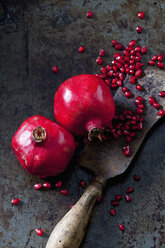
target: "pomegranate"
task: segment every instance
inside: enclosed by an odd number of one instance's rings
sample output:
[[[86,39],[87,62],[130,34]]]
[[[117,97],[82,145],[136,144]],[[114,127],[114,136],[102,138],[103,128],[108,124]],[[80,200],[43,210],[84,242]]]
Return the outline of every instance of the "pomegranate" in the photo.
[[[15,154],[18,159],[25,170],[34,175],[40,177],[55,176],[64,171],[68,165],[70,160],[74,154],[75,148],[75,142],[73,136],[66,130],[54,122],[42,116],[37,115],[29,118],[24,121],[15,134],[12,140],[12,147]]]
[[[109,89],[106,85],[102,79],[94,75],[86,74],[73,77],[65,81],[58,89],[55,95],[54,102],[54,112],[56,120],[65,128],[70,131],[76,135],[84,136],[89,132],[88,136],[89,140],[96,136],[101,139],[100,134],[102,133],[102,129],[110,126],[115,112],[115,106],[113,98]]]

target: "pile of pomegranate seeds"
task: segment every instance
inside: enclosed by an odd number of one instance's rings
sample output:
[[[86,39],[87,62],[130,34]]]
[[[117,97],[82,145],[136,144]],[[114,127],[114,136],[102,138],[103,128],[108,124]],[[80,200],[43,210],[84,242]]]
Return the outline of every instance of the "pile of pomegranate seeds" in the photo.
[[[148,65],[152,66],[156,65],[156,61],[157,63],[157,67],[161,69],[164,69],[164,63],[162,62],[163,60],[163,55],[159,54],[160,55],[154,55],[150,61],[148,61]]]
[[[18,205],[20,203],[20,199],[18,198],[16,198],[11,201],[12,205]]]
[[[43,236],[43,232],[42,229],[36,229],[35,231],[38,236]]]

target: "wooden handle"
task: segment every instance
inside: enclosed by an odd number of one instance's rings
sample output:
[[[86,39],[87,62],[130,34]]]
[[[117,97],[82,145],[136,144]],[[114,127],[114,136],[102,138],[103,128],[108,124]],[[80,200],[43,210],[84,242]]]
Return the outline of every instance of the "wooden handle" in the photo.
[[[97,178],[91,182],[89,186],[85,189],[84,193],[80,199],[77,203],[61,220],[55,227],[51,234],[47,243],[46,248],[78,248],[84,236],[86,227],[94,204],[99,197],[102,193],[103,185],[105,184],[106,180],[103,178]]]

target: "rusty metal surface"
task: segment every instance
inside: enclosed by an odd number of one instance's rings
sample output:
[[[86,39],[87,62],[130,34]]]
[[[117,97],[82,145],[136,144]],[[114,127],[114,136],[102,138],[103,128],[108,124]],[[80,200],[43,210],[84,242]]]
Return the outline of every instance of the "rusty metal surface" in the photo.
[[[79,198],[83,191],[79,185],[80,179],[84,179],[88,182],[91,177],[87,172],[80,169],[76,163],[76,158],[72,161],[71,166],[63,177],[64,186],[69,192],[69,196],[64,197],[55,189],[36,192],[33,188],[34,183],[43,181],[31,176],[20,167],[11,149],[11,141],[12,137],[22,121],[34,114],[40,114],[54,120],[53,109],[53,100],[54,94],[61,82],[71,76],[83,73],[94,73],[99,70],[95,63],[95,59],[98,55],[100,49],[104,48],[107,53],[105,61],[111,61],[114,51],[111,47],[111,41],[115,38],[119,40],[125,45],[131,40],[138,37],[135,31],[135,26],[141,23],[145,30],[138,38],[140,45],[147,44],[149,50],[146,60],[153,54],[164,53],[165,49],[164,15],[165,7],[164,1],[121,0],[107,1],[52,0],[20,1],[0,0],[0,96],[0,116],[1,120],[0,125],[1,134],[0,145],[0,189],[1,194],[0,209],[1,216],[0,231],[0,247],[16,248],[43,248],[53,227]],[[152,132],[146,141],[131,167],[122,177],[109,181],[102,202],[95,207],[86,236],[81,248],[95,247],[104,248],[112,248],[116,247],[123,248],[165,248],[164,218],[165,200],[164,189],[165,178],[164,161],[165,148],[164,144],[165,136],[165,126],[163,120]],[[124,193],[126,188],[131,185],[135,186],[135,191],[132,197],[132,203],[126,204],[123,200],[118,208],[116,217],[111,217],[109,213],[110,203],[116,193]],[[23,202],[17,207],[11,206],[11,198],[19,196]],[[143,9],[147,17],[141,21],[137,19],[137,12]],[[55,64],[59,66],[59,72],[56,76],[51,73],[50,66]],[[33,230],[41,227],[44,231],[44,237],[38,237]],[[79,44],[86,46],[86,51],[83,55],[78,53]],[[134,182],[132,178],[133,174],[138,174],[142,177],[139,183]],[[93,10],[94,18],[90,20],[85,17],[88,10]],[[121,223],[125,224],[126,229],[125,233],[121,233],[117,225]],[[52,178],[50,182],[55,183],[57,179]]]
[[[131,149],[131,153],[130,157],[124,157],[123,154],[122,148],[126,143],[124,138],[115,139],[115,138],[111,136],[105,141],[101,143],[97,142],[89,142],[82,151],[81,156],[78,164],[92,171],[96,175],[100,175],[107,179],[117,176],[125,172],[135,156],[143,141],[147,134],[151,129],[160,119],[165,117],[157,116],[157,110],[150,104],[148,100],[150,96],[157,98],[159,92],[165,89],[165,71],[161,71],[154,69],[147,69],[144,72],[144,76],[140,80],[144,86],[144,90],[140,93],[136,89],[135,85],[130,85],[128,76],[124,81],[124,84],[132,93],[134,97],[131,99],[126,99],[122,91],[121,87],[118,89],[114,97],[115,104],[116,108],[116,113],[120,114],[124,109],[130,110],[135,113],[136,107],[134,103],[135,97],[142,96],[145,101],[145,105],[143,129],[138,135],[137,133],[136,139],[132,140],[130,147]],[[159,103],[164,110],[165,108],[165,102],[163,98],[159,99]]]

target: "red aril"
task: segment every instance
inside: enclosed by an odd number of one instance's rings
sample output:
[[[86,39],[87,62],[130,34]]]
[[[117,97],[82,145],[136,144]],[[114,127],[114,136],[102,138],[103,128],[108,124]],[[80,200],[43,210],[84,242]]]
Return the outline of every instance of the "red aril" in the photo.
[[[113,40],[112,42],[112,46],[116,46],[118,44],[117,40]]]
[[[56,66],[55,65],[52,69],[53,74],[57,74],[58,70],[58,67]]]
[[[161,108],[160,107],[160,104],[156,102],[154,104],[153,102],[153,107],[157,109]]]
[[[160,97],[165,97],[165,91],[161,91],[159,94]]]
[[[125,199],[127,203],[131,202],[131,197],[129,195],[125,195]]]
[[[111,70],[108,72],[108,76],[111,77],[113,76],[113,70]]]
[[[75,142],[73,136],[66,130],[54,122],[42,116],[36,115],[38,116],[33,116],[25,120],[21,125],[15,134],[12,140],[12,147],[15,154],[24,169],[33,175],[40,177],[55,176],[59,174],[65,170],[69,163],[74,153],[75,149]]]
[[[36,229],[35,231],[38,236],[43,236],[43,232],[42,229]]]
[[[143,46],[142,49],[142,54],[146,54],[147,53],[147,49],[146,46]]]
[[[140,181],[140,176],[138,175],[134,175],[133,178],[135,181]]]
[[[123,152],[125,157],[129,157],[130,155],[130,146],[124,146],[123,148]]]
[[[126,98],[132,98],[133,96],[131,92],[130,91],[126,91],[128,92],[124,92],[126,93],[124,94]]]
[[[135,48],[135,52],[140,52],[141,54],[141,48],[142,47],[138,46],[136,47]]]
[[[52,187],[50,183],[47,182],[43,184],[43,187],[49,189]]]
[[[136,41],[135,40],[131,40],[129,43],[129,47],[132,47],[136,45]],[[132,51],[132,48],[131,49]]]
[[[157,63],[154,61],[148,61],[148,65],[153,66]]]
[[[119,205],[119,202],[114,200],[112,200],[111,203],[112,207],[115,207]]]
[[[97,136],[98,137],[102,131],[101,130],[110,126],[112,120],[115,112],[115,106],[113,98],[108,88],[102,79],[99,78],[94,75],[86,74],[73,77],[65,81],[58,89],[55,95],[54,102],[54,111],[56,120],[65,128],[77,135],[84,136],[89,132],[89,139],[92,139],[92,137]],[[117,81],[117,79],[112,79]],[[115,87],[118,85],[116,83]]]
[[[97,200],[98,203],[100,203],[103,197],[103,195],[101,195]]]
[[[136,78],[137,77],[133,76],[131,77],[129,82],[132,84],[135,84],[136,82]]]
[[[55,185],[56,188],[60,188],[62,185],[62,181],[58,181]]]
[[[141,26],[137,26],[136,30],[139,35],[142,31],[142,27]]]
[[[165,114],[165,110],[161,109],[163,110],[158,111],[157,115],[158,114],[160,116],[164,116]]]
[[[107,71],[111,70],[113,68],[109,65],[106,66]]]
[[[92,11],[88,11],[87,15],[86,13],[87,18],[92,18],[93,16],[93,12]]]
[[[96,59],[96,63],[99,65],[102,65],[103,63],[103,61],[101,57],[99,57]]]
[[[143,91],[143,87],[139,84],[138,85],[137,83],[136,88],[138,91]]]
[[[112,208],[111,207],[110,211],[109,211],[112,216],[115,216],[116,214],[116,210]]]
[[[115,195],[115,199],[118,201],[122,200],[122,195]]]
[[[106,74],[107,72],[107,71],[106,67],[102,67],[101,70],[102,74]]]
[[[109,79],[105,79],[105,82],[108,87],[110,84],[110,80]]]
[[[105,55],[105,51],[103,49],[99,51],[101,52],[98,54],[102,57],[106,56]]]
[[[141,77],[142,73],[142,71],[143,70],[139,69],[135,72],[135,77],[137,78]]]
[[[160,62],[157,63],[158,68],[163,69],[164,69],[164,63]]]
[[[81,181],[80,182],[80,183],[83,189],[84,188],[86,187],[86,182],[83,180]]]
[[[124,232],[125,231],[125,227],[121,224],[119,224],[119,229]]]
[[[149,102],[152,106],[155,102],[155,99],[153,97],[149,96]]]
[[[38,190],[42,188],[42,185],[39,183],[38,183],[34,185],[34,189]]]
[[[138,13],[138,17],[139,19],[143,19],[144,17],[144,12],[142,11]]]
[[[18,198],[16,198],[11,201],[12,205],[18,205],[20,203],[20,199]]]
[[[64,195],[68,195],[68,191],[66,190],[61,190],[60,193]]]
[[[163,59],[163,54],[162,56],[161,54],[157,56],[157,60],[161,62]]]
[[[85,47],[84,46],[80,46],[79,51],[79,53],[83,53],[85,51]]]
[[[154,55],[151,60],[154,61],[158,60],[157,59],[157,55]]]
[[[115,44],[115,49],[119,51],[123,50],[124,48],[125,47],[121,44],[117,44],[116,46]]]
[[[134,188],[133,187],[129,187],[128,189],[127,187],[126,193],[129,194],[134,192]]]
[[[129,91],[127,87],[122,87],[122,92],[125,93]]]

